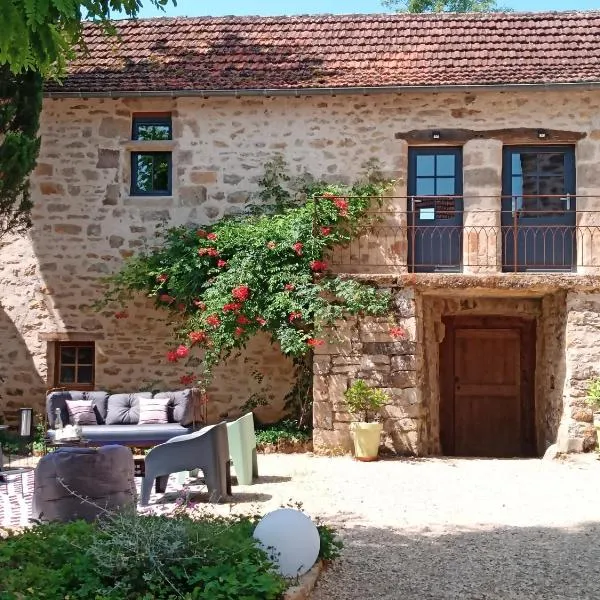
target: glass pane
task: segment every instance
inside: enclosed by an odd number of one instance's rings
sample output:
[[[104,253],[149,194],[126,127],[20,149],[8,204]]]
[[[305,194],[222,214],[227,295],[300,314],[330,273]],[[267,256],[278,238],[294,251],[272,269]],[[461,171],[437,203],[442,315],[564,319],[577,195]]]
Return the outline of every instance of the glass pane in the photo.
[[[512,175],[521,175],[522,173],[521,162],[521,155],[518,153],[514,153],[512,154],[512,158],[511,169]]]
[[[435,176],[435,155],[417,155],[416,160],[416,174],[418,177],[423,176]]]
[[[61,364],[75,364],[76,360],[76,347],[72,346],[62,346],[60,352],[60,360]]]
[[[84,346],[78,348],[78,363],[86,365],[93,365],[94,361],[94,353],[92,347],[82,347]]]
[[[513,176],[511,182],[511,187],[510,194],[514,196],[519,194],[519,196],[523,194],[523,182],[521,176]]]
[[[536,176],[538,169],[538,154],[530,153],[520,153],[521,172],[525,175]]]
[[[169,124],[149,124],[140,123],[136,125],[136,133],[134,139],[146,141],[151,140],[171,140],[171,128]]]
[[[564,179],[565,171],[564,154],[560,153],[542,153],[538,155],[538,171],[540,175],[552,175]]]
[[[455,167],[456,161],[454,155],[437,155],[436,160],[437,164],[436,175],[439,176],[455,176]]]
[[[75,383],[75,366],[61,366],[60,373],[60,383]]]
[[[153,180],[153,161],[154,163],[153,155],[147,154],[136,154],[134,157],[134,167],[135,173],[133,174],[136,184],[136,190],[140,192],[151,193],[153,190],[152,184]]]
[[[93,383],[93,367],[89,366],[79,366],[77,376],[77,383],[82,383],[89,384]]]
[[[435,181],[434,177],[430,178],[419,177],[416,181],[416,195],[420,196],[429,195],[435,195]]]
[[[436,191],[437,195],[447,196],[455,194],[455,180],[452,176],[452,178],[437,178],[436,183]]]
[[[540,177],[539,182],[539,191],[540,195],[565,195],[565,183],[563,177],[548,176],[550,177]]]
[[[154,155],[154,170],[153,191],[157,192],[161,191],[167,193],[169,190],[169,154],[165,153],[158,153]]]

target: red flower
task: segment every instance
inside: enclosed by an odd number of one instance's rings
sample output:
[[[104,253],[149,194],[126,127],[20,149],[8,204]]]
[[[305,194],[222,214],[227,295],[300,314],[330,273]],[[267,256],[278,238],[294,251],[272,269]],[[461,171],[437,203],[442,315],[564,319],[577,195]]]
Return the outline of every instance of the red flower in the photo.
[[[322,261],[315,260],[310,262],[310,266],[312,271],[317,272],[324,271],[327,267],[327,263],[324,261]]]
[[[247,325],[251,323],[251,321],[244,315],[239,315],[236,320],[236,324],[237,323],[241,325]]]
[[[181,345],[176,349],[176,353],[179,358],[183,358],[187,357],[189,353],[189,349],[186,345]]]
[[[320,231],[323,236],[327,236],[331,233],[332,229],[331,227],[322,227],[321,226]]]
[[[293,249],[298,256],[302,255],[303,245],[301,242],[297,242],[292,245],[292,247]]]
[[[287,283],[289,284],[285,284],[284,289],[287,291],[291,291],[295,289],[295,285],[291,283]]]
[[[188,334],[189,339],[191,340],[192,344],[197,343],[201,343],[205,341],[207,337],[205,332],[198,330],[200,331],[193,331]]]
[[[232,296],[237,300],[243,302],[248,299],[250,294],[250,290],[248,286],[244,285],[240,285],[232,289]]]
[[[200,310],[204,310],[206,309],[206,305],[203,301],[199,300],[194,300],[193,302],[195,306],[199,308]]]
[[[183,385],[189,385],[193,384],[195,380],[195,376],[193,374],[190,374],[186,375],[182,375],[180,379],[180,383]]]
[[[216,240],[218,236],[214,233],[209,233],[206,237],[208,238],[206,239],[213,241],[211,240]]]
[[[177,351],[173,350],[166,353],[167,359],[169,362],[177,362],[179,357],[177,353]]]
[[[219,261],[218,259],[217,266],[220,268],[222,268],[226,266],[227,265],[227,261],[220,259]]]
[[[238,303],[232,302],[233,303],[228,303],[224,305],[222,309],[224,313],[225,312],[237,312],[242,309],[242,305]]]
[[[266,244],[269,249],[271,249],[271,250],[276,248],[276,243],[274,241],[270,241]]]
[[[218,316],[219,315],[214,314],[209,316],[206,320],[207,324],[216,327],[220,325],[220,320]]]
[[[196,231],[198,237],[202,238],[206,238],[207,236],[206,232],[204,230],[200,229]]]
[[[201,256],[207,255],[209,249],[207,248],[201,247],[203,248],[199,248],[198,253]]]
[[[213,248],[208,248],[207,252],[208,256],[215,257],[219,256],[219,253],[217,249]]]
[[[156,281],[159,283],[165,283],[168,279],[168,275],[163,273],[164,274],[161,274],[156,277]]]
[[[301,318],[303,313],[295,311],[297,312],[292,312],[289,316],[289,321],[292,322],[296,319]]]
[[[394,326],[389,329],[389,332],[390,336],[397,339],[406,337],[406,332],[402,327],[398,326]]]
[[[169,304],[173,303],[175,300],[176,299],[168,294],[163,294],[159,296],[159,300],[162,302]]]
[[[337,198],[333,200],[333,201],[335,205],[338,209],[339,214],[342,216],[347,216],[348,206],[348,201],[344,199],[340,198]]]
[[[122,319],[127,318],[129,317],[128,313],[124,310],[122,311],[116,312],[114,315],[116,319]]]
[[[312,347],[315,347],[324,345],[325,341],[322,339],[319,339],[311,338],[307,340],[307,344]]]
[[[235,335],[236,337],[240,337],[244,332],[245,330],[241,327],[236,327],[235,330]]]
[[[256,317],[256,321],[262,326],[266,325],[267,321],[264,318],[260,317]]]

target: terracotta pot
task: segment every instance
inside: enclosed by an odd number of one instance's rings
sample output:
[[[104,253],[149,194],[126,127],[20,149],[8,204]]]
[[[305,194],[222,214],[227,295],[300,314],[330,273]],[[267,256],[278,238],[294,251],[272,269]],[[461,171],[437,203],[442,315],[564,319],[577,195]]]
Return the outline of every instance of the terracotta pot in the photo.
[[[382,423],[352,422],[350,428],[354,442],[355,454],[355,459],[362,461],[373,461],[378,459],[379,446],[382,428]]]

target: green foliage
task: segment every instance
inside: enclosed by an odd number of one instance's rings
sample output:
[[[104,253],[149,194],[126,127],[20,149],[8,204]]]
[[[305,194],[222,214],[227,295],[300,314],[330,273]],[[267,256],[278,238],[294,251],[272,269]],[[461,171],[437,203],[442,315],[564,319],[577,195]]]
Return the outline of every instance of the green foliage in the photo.
[[[363,415],[363,422],[370,422],[372,413],[377,413],[385,404],[389,403],[389,396],[383,390],[369,386],[364,380],[358,379],[344,392],[344,396],[349,412],[354,414]]]
[[[29,190],[29,176],[35,165],[40,145],[37,134],[42,103],[42,89],[41,78],[35,73],[30,71],[14,76],[7,66],[0,66],[0,239],[9,233],[23,233],[31,226],[30,213],[32,206]]]
[[[335,185],[312,184],[303,190],[307,200],[299,205],[287,206],[281,191],[274,190],[275,200],[266,214],[247,214],[232,216],[206,227],[177,227],[164,231],[161,247],[129,259],[118,273],[108,279],[109,286],[100,310],[112,302],[126,303],[139,291],[153,298],[157,306],[170,312],[176,325],[181,345],[167,356],[173,362],[190,357],[195,365],[198,361],[189,353],[194,347],[203,351],[202,373],[184,375],[181,383],[190,383],[200,375],[201,386],[208,382],[213,367],[233,350],[244,347],[250,338],[260,331],[267,332],[286,355],[301,357],[326,341],[320,336],[325,328],[349,314],[379,315],[387,312],[390,294],[354,279],[345,279],[329,272],[323,257],[336,246],[348,244],[369,221],[368,209],[381,198],[387,184],[366,180],[351,187]]]
[[[74,48],[82,45],[83,19],[99,22],[109,32],[113,31],[109,21],[115,13],[119,12],[130,18],[136,17],[142,5],[142,0],[2,0],[2,17],[0,21],[0,65],[8,65],[13,73],[18,73],[28,70],[36,71],[46,76],[61,75],[64,71],[67,61],[74,56]],[[170,0],[147,0],[152,5],[163,9]]]
[[[2,575],[1,600],[90,600],[164,600],[178,598],[189,600],[276,600],[288,585],[274,570],[271,562],[252,537],[256,521],[251,518],[223,518],[206,515],[193,519],[182,511],[174,516],[141,516],[134,513],[115,514],[97,524],[78,523],[42,525],[0,541],[0,571]]]
[[[388,7],[397,9],[398,12],[421,13],[458,12],[458,13],[475,12],[511,12],[512,9],[504,7],[498,4],[497,0],[385,0],[384,3]]]
[[[0,431],[0,444],[5,455],[29,456],[33,453],[41,453],[45,447],[45,435],[44,416],[37,414],[35,418],[34,432],[33,439],[25,440],[19,436],[17,431],[11,430],[6,430]]]
[[[306,426],[299,426],[296,420],[285,419],[277,423],[262,426],[258,427],[255,433],[257,444],[271,444],[275,445],[284,442],[295,443],[306,442],[311,439],[311,430]]]
[[[331,561],[337,559],[340,555],[343,548],[343,541],[338,537],[337,532],[334,528],[324,524],[318,524],[317,527],[320,539],[320,545],[319,558],[326,561]]]
[[[586,400],[587,404],[597,411],[600,411],[600,378],[595,378],[590,381],[587,393]]]

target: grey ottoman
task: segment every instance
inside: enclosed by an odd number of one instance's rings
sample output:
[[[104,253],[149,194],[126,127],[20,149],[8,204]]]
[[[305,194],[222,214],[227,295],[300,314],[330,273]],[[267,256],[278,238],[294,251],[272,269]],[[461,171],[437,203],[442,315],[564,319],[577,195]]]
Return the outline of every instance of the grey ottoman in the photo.
[[[134,478],[134,463],[131,450],[125,446],[109,445],[98,449],[84,448],[62,448],[43,457],[35,468],[33,504],[33,518],[43,521],[57,521],[66,522],[81,519],[92,521],[107,511],[113,511],[127,507],[135,507],[136,493]]]

